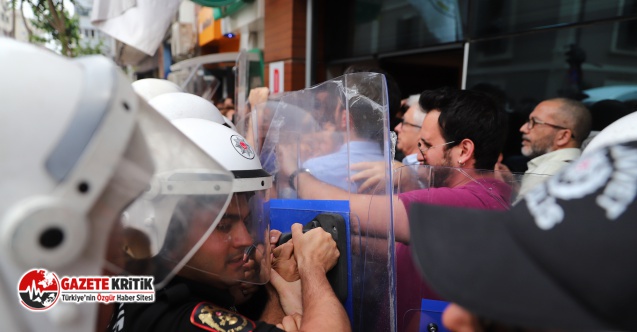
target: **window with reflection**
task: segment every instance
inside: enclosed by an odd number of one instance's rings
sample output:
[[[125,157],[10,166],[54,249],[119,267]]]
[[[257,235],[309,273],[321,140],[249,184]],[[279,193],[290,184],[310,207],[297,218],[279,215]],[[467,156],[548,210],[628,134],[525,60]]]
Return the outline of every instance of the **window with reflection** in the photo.
[[[470,10],[469,14],[471,23],[469,32],[472,38],[484,38],[544,29],[548,28],[565,27],[572,24],[627,17],[637,15],[636,0],[621,0],[617,1],[597,0],[536,0],[532,1],[512,0],[472,0],[469,5]]]
[[[365,0],[345,1],[329,0],[326,4],[326,57],[331,60],[368,55],[405,51],[430,46],[461,41],[464,39],[462,15],[467,4],[467,0]]]

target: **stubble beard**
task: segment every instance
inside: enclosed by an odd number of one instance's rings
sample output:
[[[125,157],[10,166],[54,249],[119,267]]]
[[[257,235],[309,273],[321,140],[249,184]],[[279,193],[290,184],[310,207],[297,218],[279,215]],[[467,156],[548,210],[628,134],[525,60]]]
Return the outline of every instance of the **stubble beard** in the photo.
[[[522,155],[532,159],[548,153],[552,151],[550,144],[553,138],[549,136],[543,139],[535,141],[536,142],[528,140],[529,145],[521,147],[521,151]]]
[[[433,175],[432,182],[432,187],[436,188],[441,187],[447,187],[451,176],[451,173],[455,170],[452,168],[453,164],[451,160],[450,151],[452,150],[445,150],[442,164],[438,165]]]

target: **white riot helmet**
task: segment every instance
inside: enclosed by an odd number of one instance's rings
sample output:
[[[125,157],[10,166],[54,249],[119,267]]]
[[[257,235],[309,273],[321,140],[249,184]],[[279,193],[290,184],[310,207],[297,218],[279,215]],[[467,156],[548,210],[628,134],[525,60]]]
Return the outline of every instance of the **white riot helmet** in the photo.
[[[223,116],[216,106],[209,101],[201,97],[187,93],[166,93],[166,94],[152,98],[149,102],[152,106],[170,120],[185,118],[195,118],[206,119],[218,123],[223,124],[227,127],[236,131],[236,126],[227,117]]]
[[[161,182],[157,175],[170,173],[193,174],[213,180],[217,196],[226,195],[226,200],[220,199],[216,210],[223,210],[229,202],[233,178],[231,174],[193,144],[135,94],[127,78],[112,62],[101,56],[70,60],[44,49],[0,37],[0,70],[3,74],[0,89],[3,93],[0,141],[12,144],[0,144],[0,172],[4,177],[0,184],[0,316],[4,330],[90,331],[96,327],[97,303],[76,304],[59,301],[46,304],[41,297],[43,290],[21,292],[21,277],[28,271],[45,269],[59,276],[94,276],[103,274],[105,266],[123,272],[131,272],[121,259],[126,259],[122,245],[134,245],[124,228],[117,221],[123,209],[145,189],[150,181]],[[211,233],[219,218],[214,217],[196,226],[202,229],[201,238]],[[21,304],[20,299],[34,306],[42,305],[38,313],[31,312]],[[189,258],[185,255],[173,257],[172,267]],[[184,184],[183,177],[172,179],[178,184]],[[190,251],[199,249],[194,244]]]
[[[188,93],[179,92],[177,93],[169,93],[158,96],[150,100],[148,103],[169,120],[173,120],[187,118],[195,118],[204,119],[221,124],[225,124],[224,117],[217,108],[209,101],[201,97]]]
[[[140,200],[131,206],[124,212],[122,221],[127,229],[135,229],[148,236],[148,242],[146,246],[138,246],[134,248],[129,248],[129,254],[134,258],[141,261],[145,260],[160,261],[164,257],[169,257],[178,248],[178,243],[170,242],[171,238],[178,238],[177,234],[184,234],[188,233],[173,222],[173,211],[189,219],[189,213],[179,194],[175,197],[174,193],[180,193],[174,185],[171,190],[164,190],[159,183],[152,183],[144,195],[145,200]],[[204,149],[206,142],[215,142],[217,138],[211,131],[219,130],[214,126],[210,128],[210,124],[224,125],[224,118],[214,105],[201,97],[189,93],[178,92],[162,94],[150,100],[149,104],[168,120],[175,121],[198,119],[193,123],[206,123],[204,132],[188,130],[183,132],[207,153],[211,155],[217,151],[208,144]],[[257,156],[253,160],[236,163],[240,169],[257,169],[263,171]],[[235,180],[233,191],[247,191],[237,189],[244,186],[245,178],[239,181]],[[201,191],[199,196],[214,199],[215,195]],[[265,171],[263,175],[265,184],[268,180],[269,176]],[[231,161],[228,155],[221,154],[223,160]],[[259,187],[258,189],[267,189],[271,183],[271,179],[267,188]],[[222,127],[226,132],[231,129]],[[164,178],[168,178],[172,174],[167,174]],[[202,189],[211,187],[203,185]],[[249,190],[253,191],[257,189],[251,188]],[[190,208],[195,204],[191,202]]]
[[[239,253],[245,252],[245,265],[231,269],[213,269],[203,270],[196,257],[185,266],[195,272],[192,278],[209,278],[211,274],[217,279],[222,279],[229,282],[240,281],[261,284],[269,280],[270,263],[269,240],[269,224],[263,210],[267,197],[267,191],[272,185],[272,176],[264,170],[254,150],[243,137],[231,129],[208,120],[191,118],[172,120],[174,125],[211,157],[216,158],[234,174],[233,197],[220,222],[217,230],[213,232],[208,241],[215,243],[226,243],[234,259],[240,257]],[[218,260],[222,262],[228,258],[209,251],[204,251],[205,244],[202,248],[201,259],[207,260],[206,267],[215,265],[212,261]]]
[[[133,88],[144,100],[148,101],[152,99],[157,96],[168,93],[179,92],[183,92],[183,90],[176,84],[170,81],[161,79],[151,78],[144,79],[138,80],[132,83]]]
[[[211,102],[195,95],[186,93],[168,93],[152,99],[149,104],[170,121],[188,137],[207,153],[221,162],[224,166],[235,174],[235,185],[234,192],[260,190],[270,188],[272,178],[262,167],[261,163],[254,149],[235,130],[214,126],[208,122],[224,125],[226,119]],[[223,144],[228,141],[232,144]],[[205,121],[193,121],[195,120],[207,120]]]

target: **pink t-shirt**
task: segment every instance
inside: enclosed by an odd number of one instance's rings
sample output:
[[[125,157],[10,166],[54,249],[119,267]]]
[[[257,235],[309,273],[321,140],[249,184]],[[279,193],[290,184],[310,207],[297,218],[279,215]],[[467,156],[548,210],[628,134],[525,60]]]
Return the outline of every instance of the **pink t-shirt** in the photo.
[[[494,210],[506,210],[510,204],[511,188],[503,182],[493,179],[480,179],[462,186],[453,188],[434,188],[419,190],[399,194],[399,198],[403,203],[407,211],[412,203],[423,203],[437,205]],[[422,280],[418,269],[413,262],[409,246],[401,243],[396,243],[397,298],[397,309],[398,331],[405,331],[412,325],[419,322],[421,299],[443,300]],[[419,241],[412,237],[410,241]]]

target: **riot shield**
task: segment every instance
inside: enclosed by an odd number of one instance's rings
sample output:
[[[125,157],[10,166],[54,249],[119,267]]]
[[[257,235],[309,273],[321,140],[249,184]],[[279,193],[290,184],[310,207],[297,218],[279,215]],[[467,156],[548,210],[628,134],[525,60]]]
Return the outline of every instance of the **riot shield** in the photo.
[[[343,76],[304,90],[285,94],[275,101],[268,101],[257,113],[259,125],[255,131],[263,140],[263,144],[255,144],[263,148],[258,149],[263,159],[276,158],[276,150],[286,145],[288,157],[295,160],[298,166],[308,169],[312,175],[322,181],[352,193],[356,193],[360,184],[350,179],[357,172],[350,167],[356,163],[386,161],[386,177],[389,177],[390,149],[384,76],[373,73],[357,73]],[[277,182],[277,195],[290,198],[286,191],[289,178],[278,177]],[[270,171],[277,172],[279,163],[274,163],[276,168]]]
[[[236,66],[240,54],[236,52],[225,52],[219,53],[209,54],[183,60],[170,66],[171,71],[168,76],[167,79],[179,85],[182,90],[186,92],[201,96],[206,99],[210,99],[214,95],[216,90],[222,85],[221,81],[222,77],[217,77],[208,69],[214,68],[218,71],[224,71]],[[248,53],[244,57],[251,61],[258,61],[259,57],[257,53]]]
[[[397,204],[403,204],[407,211],[411,203],[422,203],[469,208],[495,210],[507,210],[517,200],[520,189],[526,183],[537,183],[546,180],[549,176],[543,175],[514,173],[505,171],[482,170],[424,165],[408,165],[394,170],[393,176],[395,192],[398,199]],[[396,242],[396,278],[397,326],[399,331],[446,331],[441,323],[442,313],[447,304],[426,281],[413,262],[409,244]],[[410,244],[420,239],[411,237]]]
[[[391,183],[387,90],[384,76],[376,73],[356,73],[343,76],[304,90],[284,94],[253,109],[248,119],[246,138],[253,138],[265,169],[276,176],[271,195],[279,199],[270,201],[271,228],[286,232],[292,222],[308,223],[322,213],[335,213],[345,217],[346,248],[338,247],[347,259],[347,298],[344,303],[354,331],[395,331],[394,268]],[[372,186],[360,193],[362,182],[355,179],[357,164],[374,163],[381,185]],[[383,212],[376,212],[374,216],[380,223],[368,228],[370,205],[377,207]],[[343,239],[341,230],[338,239]]]
[[[241,50],[237,58],[235,69],[235,105],[237,112],[237,118],[243,119],[249,113],[247,108],[248,96],[249,91],[252,89],[263,86],[263,80],[262,65],[258,54],[245,50]],[[241,132],[241,134],[245,134],[245,132]]]
[[[221,86],[221,82],[214,76],[210,74],[206,75],[202,64],[196,64],[191,68],[185,68],[175,69],[168,74],[167,79],[178,85],[183,91],[197,95],[210,100],[210,97],[214,95],[217,89]]]

